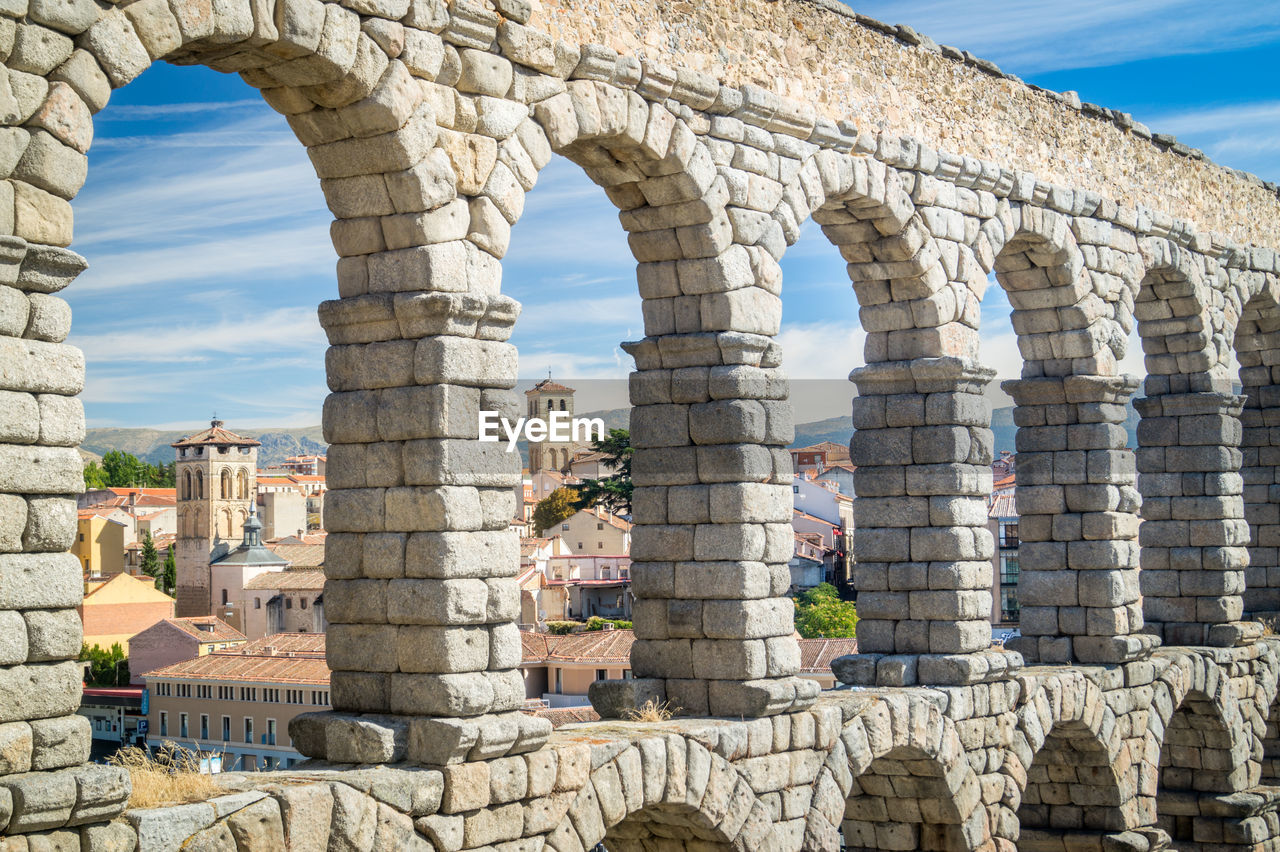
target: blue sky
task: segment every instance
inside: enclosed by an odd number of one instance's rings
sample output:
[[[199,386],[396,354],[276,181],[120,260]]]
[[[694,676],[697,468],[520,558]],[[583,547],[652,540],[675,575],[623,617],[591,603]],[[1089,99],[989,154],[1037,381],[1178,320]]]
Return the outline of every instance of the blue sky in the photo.
[[[328,211],[304,150],[286,125],[239,77],[159,64],[121,91],[97,118],[88,181],[76,202],[76,248],[91,266],[65,294],[75,313],[72,342],[86,352],[88,374],[84,400],[90,425],[194,429],[215,411],[234,428],[318,424],[324,395],[324,337],[314,314],[319,301],[336,296]],[[938,41],[971,50],[1032,82],[1132,113],[1157,131],[1173,133],[1223,163],[1280,181],[1280,97],[1273,72],[1280,62],[1280,0],[1252,3],[1087,0],[1054,4],[1033,0],[979,4],[922,0],[878,0],[856,3],[857,10],[893,23],[906,22]],[[504,266],[504,291],[525,305],[513,339],[520,348],[520,375],[535,380],[549,370],[565,381],[623,380],[632,365],[617,343],[643,336],[632,259],[613,207],[574,165],[557,158],[543,173],[515,230]],[[810,398],[796,415],[799,421],[846,414],[852,390],[843,377],[863,360],[856,304],[839,256],[811,223],[784,259],[783,344],[788,371]],[[1020,369],[1003,292],[993,286],[983,305],[984,360],[1008,378]],[[578,409],[622,405],[625,381],[591,382],[598,392]],[[1139,352],[1125,359],[1129,371],[1141,371]]]

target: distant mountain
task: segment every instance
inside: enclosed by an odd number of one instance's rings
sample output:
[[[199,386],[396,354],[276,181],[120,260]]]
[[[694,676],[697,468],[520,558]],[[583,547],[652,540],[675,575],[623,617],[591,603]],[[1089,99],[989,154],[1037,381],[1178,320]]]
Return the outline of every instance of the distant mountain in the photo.
[[[167,463],[173,460],[173,451],[169,444],[193,432],[166,431],[143,428],[90,428],[81,449],[86,459],[99,458],[109,450],[124,450],[152,464]],[[265,467],[276,465],[290,456],[325,452],[327,448],[320,425],[295,429],[273,428],[243,431],[260,442],[259,465]],[[803,447],[827,441],[847,446],[853,431],[850,419],[845,416],[796,424],[793,447]],[[1001,407],[993,410],[991,427],[994,433],[994,446],[996,457],[1003,450],[1016,451],[1016,432],[1012,407]],[[579,417],[603,419],[606,429],[629,428],[630,408],[619,408],[582,413]],[[1139,417],[1130,402],[1125,426],[1129,434],[1129,446],[1136,447],[1136,431]],[[519,452],[527,464],[527,442],[522,439],[518,443]]]
[[[197,431],[166,431],[143,428],[89,428],[87,432],[81,450],[99,457],[111,450],[123,450],[151,464],[164,464],[174,460],[174,452],[170,444]],[[289,456],[303,454],[324,453],[327,448],[320,425],[297,429],[269,428],[261,431],[245,429],[240,432],[261,442],[259,453],[259,466],[266,467],[277,465]]]
[[[791,447],[805,447],[825,441],[847,445],[852,436],[853,430],[849,418],[838,417],[796,426],[796,438]],[[994,434],[994,453],[997,458],[1002,451],[1016,452],[1016,436],[1017,428],[1014,423],[1012,406],[995,408],[992,413],[991,427]],[[1128,447],[1137,448],[1136,430],[1140,417],[1130,401],[1128,406],[1125,427],[1128,433]]]

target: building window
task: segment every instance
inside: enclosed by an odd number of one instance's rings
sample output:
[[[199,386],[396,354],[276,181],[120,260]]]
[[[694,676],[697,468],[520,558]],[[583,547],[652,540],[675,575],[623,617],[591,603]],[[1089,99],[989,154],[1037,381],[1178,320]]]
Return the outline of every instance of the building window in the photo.
[[[558,668],[555,671],[555,687],[554,691],[557,695],[562,693],[562,670]]]
[[[208,741],[209,737],[209,716],[206,714],[200,714],[200,734],[199,739]]]
[[[179,722],[179,737],[185,739],[189,737],[188,713],[180,713]]]
[[[602,550],[604,545],[603,541],[598,541],[597,544],[597,549]]]
[[[221,723],[222,721],[222,742],[229,742],[231,738],[231,720],[229,716],[222,716]]]
[[[285,598],[285,609],[292,609],[293,602],[292,598]]]
[[[1013,521],[1004,523],[1001,528],[1002,535],[1001,540],[1001,547],[1019,547],[1019,533],[1017,521]]]
[[[307,610],[307,600],[304,598],[299,601],[300,608],[303,610]]]
[[[228,590],[224,588],[221,591],[221,604],[225,607],[228,603]]]
[[[1017,585],[1020,574],[1020,568],[1019,557],[1016,555],[1007,555],[1002,558],[1001,572],[1000,581],[1002,585]]]
[[[568,531],[570,527],[571,526],[567,523],[563,523],[562,526],[562,531]]]
[[[254,604],[254,609],[261,609],[262,602],[260,597],[255,597]]]
[[[276,719],[267,719],[266,745],[276,745]]]
[[[251,745],[254,741],[254,732],[253,717],[244,717],[244,742]]]
[[[596,526],[597,526],[597,530],[603,530],[604,526],[603,522],[598,522]]]
[[[162,738],[168,736],[168,715],[167,711],[159,711],[159,734]]]
[[[79,540],[80,542],[84,542],[85,538],[84,534],[82,533],[80,534],[79,535]]]
[[[608,675],[607,669],[596,669],[596,680],[606,680]]]

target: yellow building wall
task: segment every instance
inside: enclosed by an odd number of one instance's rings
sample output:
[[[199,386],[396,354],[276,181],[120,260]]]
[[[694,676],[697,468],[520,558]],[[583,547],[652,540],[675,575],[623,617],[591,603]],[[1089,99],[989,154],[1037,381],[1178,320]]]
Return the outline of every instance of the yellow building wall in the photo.
[[[100,516],[78,518],[76,539],[70,551],[77,556],[86,574],[108,576],[124,572],[125,528],[121,525]]]

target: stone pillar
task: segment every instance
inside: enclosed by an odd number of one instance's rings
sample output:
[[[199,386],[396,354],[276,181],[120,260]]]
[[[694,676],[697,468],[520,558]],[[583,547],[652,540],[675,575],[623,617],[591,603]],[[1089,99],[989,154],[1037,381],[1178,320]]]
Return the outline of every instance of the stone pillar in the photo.
[[[1246,397],[1240,414],[1241,426],[1241,470],[1245,517],[1250,527],[1250,537],[1244,596],[1244,611],[1254,615],[1280,613],[1280,432],[1275,431],[1280,425],[1280,385],[1272,383],[1270,366],[1260,365],[1240,369]]]
[[[1005,382],[1001,387],[1014,398],[1017,427],[1017,500],[1020,546],[1020,637],[1010,643],[1028,659],[1043,663],[1119,663],[1144,656],[1155,643],[1152,636],[1142,635],[1143,619],[1138,576],[1139,495],[1136,489],[1134,455],[1127,448],[1125,402],[1138,386],[1136,377],[1079,376],[1029,378]]]
[[[409,762],[445,764],[531,750],[546,741],[550,724],[519,712],[524,700],[519,632],[518,541],[509,528],[520,464],[504,443],[479,441],[479,411],[496,411],[513,422],[523,408],[515,398],[516,352],[507,342],[519,305],[498,293],[499,261],[466,241],[370,255],[367,262],[367,292],[323,304],[319,315],[331,342],[326,365],[331,390],[324,412],[330,490],[326,500],[326,610],[333,713],[306,715],[289,727],[297,748],[307,755],[345,763]],[[442,292],[446,281],[469,292]]]
[[[1000,677],[1018,664],[1016,656],[991,651],[992,536],[987,526],[986,498],[991,488],[992,437],[984,391],[995,371],[961,358],[921,358],[916,360],[874,363],[855,370],[851,376],[859,390],[853,406],[854,435],[851,444],[855,489],[854,584],[857,590],[859,655],[842,676],[863,684],[964,684]]]
[[[652,699],[683,715],[758,717],[803,708],[817,698],[817,683],[796,677],[801,660],[795,639],[788,562],[793,552],[791,468],[787,446],[794,438],[787,380],[779,368],[780,350],[767,335],[730,333],[668,335],[625,345],[638,367],[631,377],[634,498],[631,571],[636,639],[631,654],[633,680],[594,683],[590,700],[603,717],[618,717]]]
[[[72,319],[67,303],[53,294],[67,286],[87,265],[82,257],[65,249],[29,244],[18,237],[0,237],[0,834],[21,834],[109,820],[122,811],[130,790],[127,772],[121,768],[87,765],[92,737],[88,720],[76,713],[81,697],[81,667],[77,661],[83,628],[76,610],[83,596],[82,567],[69,550],[76,534],[76,493],[83,491],[82,463],[76,448],[84,436],[84,409],[75,397],[84,384],[84,358],[79,349],[63,344]]]
[[[1240,414],[1245,397],[1222,391],[1152,393],[1165,389],[1176,376],[1149,376],[1147,397],[1135,403],[1140,414],[1138,464],[1143,495],[1142,556],[1141,586],[1148,629],[1167,644],[1230,646],[1252,642],[1261,634],[1259,625],[1242,622],[1249,527],[1244,517]]]

